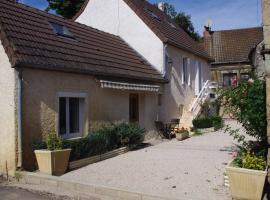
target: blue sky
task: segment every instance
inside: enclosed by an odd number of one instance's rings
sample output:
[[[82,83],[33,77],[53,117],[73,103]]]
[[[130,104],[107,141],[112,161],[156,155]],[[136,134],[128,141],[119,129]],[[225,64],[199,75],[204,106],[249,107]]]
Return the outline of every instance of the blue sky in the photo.
[[[212,30],[219,30],[241,28],[257,26],[261,25],[261,0],[166,0],[165,2],[175,5],[177,11],[183,11],[188,14],[190,14],[195,27],[198,32],[202,34],[203,30],[203,26],[208,19],[211,19],[213,22]],[[20,2],[27,4],[40,9],[45,9],[47,5],[47,0],[20,0]],[[156,3],[162,0],[150,0],[151,3]]]

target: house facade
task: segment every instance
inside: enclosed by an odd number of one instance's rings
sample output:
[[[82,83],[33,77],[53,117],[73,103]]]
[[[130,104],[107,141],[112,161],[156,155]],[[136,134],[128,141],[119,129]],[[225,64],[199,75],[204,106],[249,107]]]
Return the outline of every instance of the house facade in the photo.
[[[209,57],[207,53],[180,28],[175,24],[160,10],[147,2],[122,0],[118,1],[113,0],[99,1],[87,1],[78,15],[76,21],[67,20],[27,6],[12,1],[0,0],[0,93],[0,124],[2,128],[0,134],[3,139],[0,142],[0,172],[13,174],[18,167],[33,171],[36,167],[33,149],[33,144],[38,141],[44,140],[49,133],[55,133],[63,138],[72,139],[85,136],[91,131],[105,124],[122,121],[138,123],[147,130],[147,137],[151,137],[156,134],[155,121],[169,122],[172,118],[180,118],[184,119],[183,110],[187,110],[202,88],[204,83],[210,79]],[[90,16],[93,4],[96,16]],[[191,119],[181,121],[190,125]],[[103,12],[105,8],[112,12]]]
[[[258,76],[262,76],[264,72],[263,68],[260,68],[260,64],[261,60],[259,49],[262,48],[263,42],[263,31],[262,27],[258,27],[232,30],[212,31],[210,27],[205,27],[204,36],[204,47],[213,58],[215,60],[211,63],[211,67],[212,79],[217,82],[218,82],[220,86],[226,87],[231,86],[240,80],[244,80],[248,79],[251,71],[255,71],[258,75]]]
[[[82,8],[74,18],[75,21],[121,37],[125,42],[134,49],[162,74],[169,82],[164,85],[164,90],[160,93],[162,105],[159,114],[159,120],[167,122],[174,118],[182,118],[187,120],[182,120],[182,126],[191,127],[191,119],[187,116],[182,116],[188,111],[191,104],[199,93],[206,81],[211,79],[210,72],[209,63],[211,59],[207,52],[191,38],[176,24],[166,15],[162,9],[162,4],[159,5],[159,8],[151,4],[147,1],[127,0],[93,0],[86,1]]]
[[[65,138],[77,138],[88,134],[92,129],[99,128],[101,124],[122,121],[137,122],[151,134],[155,129],[154,123],[158,114],[158,93],[167,81],[163,78],[161,74],[142,57],[117,36],[97,30],[75,22],[71,22],[62,18],[19,4],[2,0],[0,4],[0,36],[1,41],[0,52],[1,61],[0,72],[0,85],[1,91],[0,102],[0,125],[2,125],[0,147],[0,172],[12,174],[18,166],[30,170],[36,169],[33,151],[33,144],[45,138],[47,134],[53,132]]]

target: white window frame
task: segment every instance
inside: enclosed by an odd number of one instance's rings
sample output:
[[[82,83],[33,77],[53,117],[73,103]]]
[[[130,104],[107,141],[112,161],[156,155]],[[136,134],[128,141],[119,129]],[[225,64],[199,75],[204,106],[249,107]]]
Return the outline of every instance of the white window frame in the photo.
[[[200,61],[196,61],[196,71],[195,86],[195,95],[198,95],[200,93],[203,86],[203,63]]]
[[[83,135],[84,130],[85,112],[86,114],[85,107],[87,94],[86,93],[82,93],[64,92],[59,92],[57,96],[58,96],[58,117],[57,121],[58,127],[58,135],[62,137],[67,139],[74,138],[82,137]],[[69,99],[71,98],[78,98],[79,100],[79,132],[73,133],[70,132],[69,105]],[[59,107],[60,102],[60,98],[66,98],[66,133],[61,135],[60,132],[60,105]]]
[[[190,69],[190,58],[186,57],[183,57],[182,60],[182,84],[186,84],[191,85]],[[185,62],[186,60],[186,64],[185,66]],[[186,70],[185,68],[186,66]]]

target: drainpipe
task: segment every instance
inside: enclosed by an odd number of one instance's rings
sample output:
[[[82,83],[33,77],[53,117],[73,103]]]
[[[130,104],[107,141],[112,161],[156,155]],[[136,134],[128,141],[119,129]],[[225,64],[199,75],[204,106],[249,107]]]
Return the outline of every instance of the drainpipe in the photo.
[[[17,74],[17,132],[18,130],[17,137],[18,146],[17,153],[18,157],[17,164],[17,168],[21,168],[22,166],[22,74],[20,69]]]

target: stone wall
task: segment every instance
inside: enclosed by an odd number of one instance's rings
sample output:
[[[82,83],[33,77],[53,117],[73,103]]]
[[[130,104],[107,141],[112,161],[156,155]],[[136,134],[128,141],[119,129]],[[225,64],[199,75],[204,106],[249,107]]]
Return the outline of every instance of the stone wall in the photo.
[[[268,0],[263,0],[263,19],[264,37],[265,49],[270,49],[270,1]],[[265,67],[266,75],[267,93],[267,114],[268,128],[267,132],[268,138],[268,142],[270,145],[270,54],[266,54],[265,57]],[[268,159],[268,164],[270,164],[270,150],[269,148]],[[270,182],[270,177],[269,175],[268,181]]]

